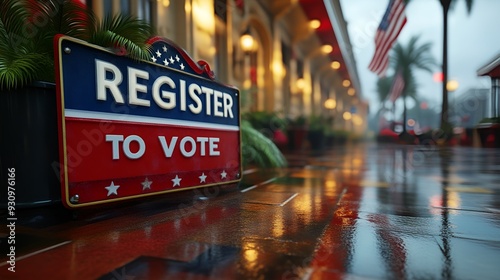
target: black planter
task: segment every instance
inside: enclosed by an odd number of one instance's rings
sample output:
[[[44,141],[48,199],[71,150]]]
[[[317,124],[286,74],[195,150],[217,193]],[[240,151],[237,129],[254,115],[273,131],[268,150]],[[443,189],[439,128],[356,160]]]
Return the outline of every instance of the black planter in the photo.
[[[58,166],[59,158],[56,95],[55,84],[39,82],[19,90],[5,91],[0,92],[0,172],[2,188],[0,198],[0,205],[4,210],[8,200],[7,192],[8,168],[15,168],[15,201],[16,207],[30,207],[54,203],[60,201],[60,183],[58,175]]]
[[[308,135],[308,139],[310,146],[311,149],[315,151],[322,150],[326,147],[325,146],[326,140],[324,131],[310,130],[309,129]]]
[[[287,132],[288,140],[288,147],[289,151],[301,151],[307,135],[307,129],[304,127],[290,127],[292,128],[288,128]]]
[[[483,124],[479,124],[476,128],[480,139],[481,145],[482,147],[493,148],[500,148],[500,124],[498,123],[481,123]],[[491,138],[489,137],[493,137],[493,141],[487,141]]]

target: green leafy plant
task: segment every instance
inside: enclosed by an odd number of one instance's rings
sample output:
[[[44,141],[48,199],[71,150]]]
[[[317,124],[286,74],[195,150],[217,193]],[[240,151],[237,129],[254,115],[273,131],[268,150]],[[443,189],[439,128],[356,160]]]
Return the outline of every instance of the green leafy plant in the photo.
[[[242,148],[243,164],[245,166],[252,164],[262,167],[282,167],[286,166],[287,162],[284,156],[274,143],[267,137],[259,131],[255,129],[249,121],[243,120],[241,122]]]
[[[148,59],[148,47],[145,41],[153,35],[151,26],[146,22],[130,16],[120,14],[113,16],[107,16],[100,22],[92,11],[78,1],[66,0],[0,0],[0,89],[7,89],[20,88],[38,80],[54,82],[54,62],[53,39],[56,34],[64,34],[104,47],[109,48],[122,55],[127,55],[139,59]]]
[[[295,118],[289,118],[288,121],[288,126],[294,128],[301,128],[306,126],[307,124],[307,119],[305,116],[301,115]]]
[[[280,117],[276,113],[272,112],[260,111],[255,112],[248,112],[243,115],[242,118],[249,121],[254,128],[258,130],[268,130],[272,132],[278,130],[282,130],[286,128],[287,124],[286,120]]]
[[[270,138],[272,135],[271,127],[279,127],[286,124],[285,122],[274,113],[262,111],[258,112],[247,112],[242,115],[240,129],[241,129],[242,157],[243,166],[246,167],[253,165],[266,168],[271,167],[283,167],[287,165],[287,161],[282,153],[276,145]],[[252,89],[241,91],[241,107],[245,108],[248,102],[251,102],[249,96]]]
[[[334,130],[334,132],[333,132],[335,137],[339,143],[345,142],[349,137],[350,136],[350,132],[345,130]]]
[[[326,133],[326,132],[331,126],[333,119],[318,115],[311,115],[309,119],[309,131],[312,131]]]

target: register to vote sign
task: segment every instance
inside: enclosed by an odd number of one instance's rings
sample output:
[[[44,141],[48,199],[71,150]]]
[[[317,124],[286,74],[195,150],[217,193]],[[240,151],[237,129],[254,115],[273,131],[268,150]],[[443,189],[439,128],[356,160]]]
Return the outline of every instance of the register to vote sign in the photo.
[[[241,173],[239,93],[236,88],[227,86],[215,81],[209,66],[202,62],[195,63],[182,49],[166,39],[156,38],[151,40],[150,61],[140,61],[125,57],[65,36],[61,36],[56,39],[56,57],[59,121],[61,184],[64,204],[68,207],[77,207],[199,187],[233,183],[239,181]]]

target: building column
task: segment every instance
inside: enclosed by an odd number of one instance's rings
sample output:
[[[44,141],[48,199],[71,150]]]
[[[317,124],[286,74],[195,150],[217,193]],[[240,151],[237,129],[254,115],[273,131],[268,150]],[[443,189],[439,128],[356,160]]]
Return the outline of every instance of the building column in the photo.
[[[492,87],[491,90],[491,117],[498,117],[500,116],[499,112],[500,108],[500,78],[494,77],[492,77],[491,80]]]

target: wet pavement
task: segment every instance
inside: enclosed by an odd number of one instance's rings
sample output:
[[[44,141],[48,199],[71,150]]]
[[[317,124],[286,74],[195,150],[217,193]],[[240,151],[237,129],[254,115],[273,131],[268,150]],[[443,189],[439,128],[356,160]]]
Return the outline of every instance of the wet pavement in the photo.
[[[316,153],[306,151],[287,155],[290,165],[287,169],[273,170],[247,169],[240,185],[228,188],[216,187],[188,191],[109,208],[68,214],[63,209],[41,209],[19,218],[16,234],[16,273],[7,271],[6,226],[1,227],[0,279],[500,279],[500,149],[486,149],[462,147],[410,146],[366,144],[347,145]]]

